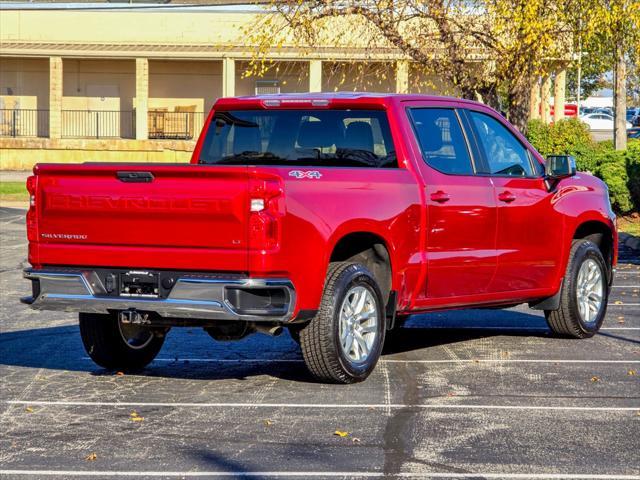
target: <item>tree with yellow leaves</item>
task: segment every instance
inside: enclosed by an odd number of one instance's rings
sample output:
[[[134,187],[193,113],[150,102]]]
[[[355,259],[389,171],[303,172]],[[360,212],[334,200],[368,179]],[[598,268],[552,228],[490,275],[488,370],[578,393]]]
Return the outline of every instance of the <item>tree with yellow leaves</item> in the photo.
[[[413,70],[421,74],[421,78],[435,78],[442,91],[472,99],[479,99],[506,112],[512,122],[521,128],[525,128],[528,116],[530,90],[537,78],[553,69],[557,61],[566,61],[571,49],[571,30],[565,21],[567,0],[317,0],[313,1],[286,0],[271,3],[271,15],[265,15],[262,24],[253,27],[250,38],[257,47],[253,62],[253,73],[260,74],[265,72],[269,52],[286,44],[310,50],[331,44],[344,49],[359,48],[367,52],[372,64],[380,52],[395,51],[410,62]],[[368,69],[359,67],[353,70],[353,75]]]
[[[368,52],[371,62],[367,65],[351,61],[350,76],[375,83],[387,75],[389,71],[376,63],[379,52],[395,51],[411,62],[412,70],[422,74],[420,78],[435,79],[440,91],[472,99],[479,99],[506,112],[510,120],[522,129],[526,126],[531,88],[540,76],[548,75],[560,65],[583,61],[582,52],[589,51],[586,61],[597,70],[616,71],[616,110],[621,113],[616,122],[616,146],[623,149],[626,140],[623,124],[625,60],[638,58],[640,27],[640,0],[440,0],[283,0],[271,2],[269,14],[249,32],[249,39],[256,47],[251,73],[261,75],[267,71],[269,52],[287,45],[305,48],[310,51],[317,47],[337,46],[345,49],[360,48]],[[347,80],[343,69],[341,81]]]
[[[614,77],[614,105],[615,113],[614,144],[616,149],[621,150],[625,149],[627,141],[625,121],[626,111],[626,92],[627,64],[633,65],[640,54],[640,0],[589,0],[593,3],[590,6],[591,14],[588,20],[590,26],[587,30],[585,36],[585,43],[593,60],[601,62],[607,71],[613,71]]]

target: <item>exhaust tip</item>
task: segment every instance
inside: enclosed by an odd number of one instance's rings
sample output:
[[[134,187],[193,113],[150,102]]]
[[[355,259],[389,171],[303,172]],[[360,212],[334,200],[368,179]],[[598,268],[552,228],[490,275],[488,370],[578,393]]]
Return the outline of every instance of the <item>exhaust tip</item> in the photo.
[[[265,334],[274,337],[279,336],[283,331],[283,327],[279,325],[264,325],[256,324],[254,328],[257,332]]]

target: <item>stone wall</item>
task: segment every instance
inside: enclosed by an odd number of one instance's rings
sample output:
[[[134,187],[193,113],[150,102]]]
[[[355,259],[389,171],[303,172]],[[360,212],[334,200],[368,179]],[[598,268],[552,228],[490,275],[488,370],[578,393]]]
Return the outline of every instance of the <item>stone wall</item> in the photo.
[[[5,138],[0,141],[0,170],[31,170],[36,163],[126,162],[141,163],[161,162],[166,163],[189,163],[195,145],[194,141],[165,141],[151,140],[147,141],[133,140],[101,140],[24,138]]]

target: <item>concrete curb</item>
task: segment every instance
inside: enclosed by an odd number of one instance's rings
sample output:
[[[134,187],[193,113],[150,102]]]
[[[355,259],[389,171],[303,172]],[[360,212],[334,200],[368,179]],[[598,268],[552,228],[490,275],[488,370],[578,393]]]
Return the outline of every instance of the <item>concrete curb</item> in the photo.
[[[0,201],[0,208],[8,208],[24,210],[28,210],[29,206],[29,202],[11,201]]]
[[[0,181],[5,182],[26,182],[26,178],[33,174],[31,170],[24,171],[16,170],[0,170]]]

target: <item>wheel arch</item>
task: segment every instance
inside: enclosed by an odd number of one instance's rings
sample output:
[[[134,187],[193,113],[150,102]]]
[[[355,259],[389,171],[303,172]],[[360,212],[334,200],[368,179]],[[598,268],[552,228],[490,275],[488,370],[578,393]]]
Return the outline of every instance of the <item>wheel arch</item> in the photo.
[[[331,247],[327,264],[334,262],[351,261],[361,263],[369,269],[377,281],[383,296],[385,303],[389,300],[393,286],[393,251],[388,241],[379,233],[366,230],[345,232],[335,237]]]
[[[588,218],[576,224],[573,230],[572,240],[584,239],[592,242],[598,246],[605,260],[605,263],[608,269],[607,273],[609,284],[612,280],[612,275],[613,267],[616,263],[617,253],[617,247],[616,242],[617,238],[615,228],[607,222],[597,219]]]

